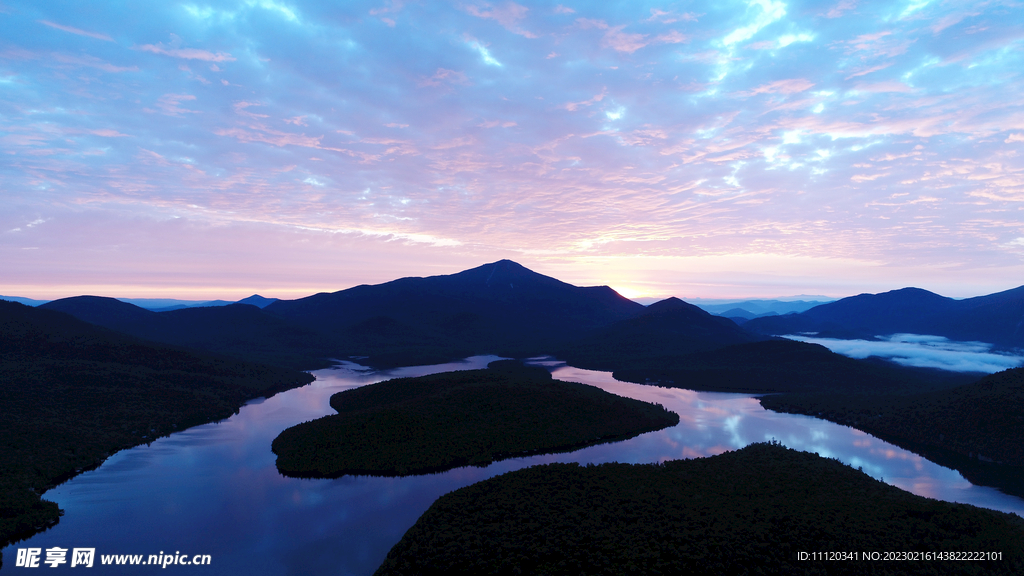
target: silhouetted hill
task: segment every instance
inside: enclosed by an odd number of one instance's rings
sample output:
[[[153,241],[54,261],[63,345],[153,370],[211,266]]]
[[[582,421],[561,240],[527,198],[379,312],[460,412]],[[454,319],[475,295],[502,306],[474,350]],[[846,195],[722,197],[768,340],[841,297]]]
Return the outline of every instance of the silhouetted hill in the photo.
[[[990,295],[960,300],[945,297],[917,288],[908,288],[877,294],[863,294],[812,308],[803,313],[752,319],[743,326],[749,330],[764,334],[785,334],[803,332],[817,332],[822,336],[851,337],[869,337],[899,333],[912,333],[938,335],[955,340],[974,340],[990,343],[1005,348],[1024,347],[1024,286],[1018,288]]]
[[[266,307],[265,311],[342,340],[351,353],[369,356],[372,363],[400,363],[410,354],[432,354],[438,359],[450,359],[457,353],[495,353],[518,356],[550,352],[556,346],[588,334],[593,329],[642,314],[644,307],[621,296],[609,287],[577,287],[534,272],[512,261],[504,260],[454,274],[421,278],[405,278],[377,285],[363,285],[332,293],[323,293],[292,301],[278,301]],[[396,342],[383,339],[380,329]]]
[[[128,303],[112,298],[86,295],[55,300],[39,306],[40,309],[52,310],[67,313],[85,322],[127,333],[149,323],[156,322],[161,322],[159,313]]]
[[[697,307],[673,297],[655,303],[647,307],[640,316],[620,321],[597,330],[593,334],[573,343],[558,352],[569,364],[583,368],[599,370],[618,370],[641,366],[662,365],[674,359],[694,352],[711,350],[735,344],[757,341],[766,338],[746,331],[727,318],[712,315]]]
[[[320,368],[329,364],[325,359],[337,351],[324,336],[262,311],[257,307],[244,304],[208,307],[193,307],[164,312],[155,312],[111,298],[80,296],[49,302],[39,308],[65,312],[81,320],[143,339],[229,355],[243,359],[302,369]]]
[[[492,574],[601,575],[644,574],[783,575],[1020,574],[1024,567],[1024,522],[1016,515],[921,497],[886,484],[840,462],[770,444],[757,444],[712,457],[651,464],[550,464],[514,471],[456,490],[436,500],[390,551],[375,575],[488,575]],[[935,551],[1002,551],[999,557],[970,561],[936,560]],[[864,553],[878,553],[879,559],[864,559]],[[902,558],[898,554],[916,552],[922,556]],[[881,560],[885,553],[897,554],[893,560]]]
[[[0,305],[0,394],[3,412],[0,429],[0,547],[58,521],[57,505],[38,499],[43,490],[103,461],[112,453],[188,427],[231,416],[245,401],[313,381],[309,374],[148,342],[81,321],[65,313],[2,301]]]
[[[820,397],[817,402],[807,404],[806,412],[820,412],[846,424],[854,424],[870,433],[875,431],[890,437],[901,437],[913,442],[945,448],[966,456],[1024,467],[1024,368],[1015,368],[986,376],[972,383],[945,390],[902,397],[831,398],[826,402]]]
[[[632,382],[698,390],[757,393],[796,392],[835,394],[907,393],[947,388],[965,383],[970,378],[955,374],[948,376],[932,371],[901,367],[888,363],[853,359],[832,352],[823,346],[782,339],[752,342],[685,354],[654,357],[630,361],[620,356],[613,374],[616,379]]]
[[[1000,486],[1006,491],[1024,495],[1024,368],[1016,368],[989,375],[971,383],[949,389],[902,396],[886,395],[786,394],[761,398],[762,405],[772,410],[812,415],[855,427],[927,456],[941,464],[956,468],[975,483],[1002,484],[983,477],[975,479],[976,475],[993,473],[1017,478],[1016,484]]]
[[[256,294],[251,296],[237,301],[238,304],[247,304],[256,306],[261,309],[274,302],[279,300],[276,298],[266,298]]]
[[[944,332],[937,334],[958,340],[975,340],[993,343],[1002,346],[1024,348],[1024,286],[993,294],[956,301],[956,313],[941,326]]]
[[[592,386],[556,380],[544,368],[524,366],[513,360],[492,362],[488,369],[462,371],[391,380],[336,393],[329,402],[338,413],[287,428],[273,441],[272,450],[278,455],[277,468],[285,475],[303,477],[338,477],[348,474],[399,476],[436,472],[466,465],[482,466],[505,458],[573,450],[594,444],[620,440],[679,423],[679,416],[656,405],[611,394]]]

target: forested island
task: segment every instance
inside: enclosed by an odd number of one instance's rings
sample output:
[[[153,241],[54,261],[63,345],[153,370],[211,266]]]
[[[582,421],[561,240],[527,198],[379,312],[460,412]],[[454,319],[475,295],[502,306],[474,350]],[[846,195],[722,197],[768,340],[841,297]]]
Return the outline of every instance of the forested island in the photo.
[[[488,369],[453,372],[413,378],[395,379],[333,394],[329,403],[338,413],[286,429],[273,442],[272,449],[278,456],[277,467],[285,475],[303,477],[337,477],[348,474],[403,475],[436,472],[466,465],[487,465],[493,461],[511,457],[572,450],[598,443],[619,440],[677,424],[679,417],[660,406],[610,394],[592,386],[554,380],[546,370],[509,360],[490,363]]]
[[[876,480],[840,462],[767,442],[708,458],[641,465],[611,463],[599,465],[551,464],[511,472],[455,491],[437,500],[389,553],[376,575],[451,574],[611,574],[1020,574],[1024,569],[1024,522],[1018,516],[916,496]],[[906,560],[900,561],[864,560],[864,552],[999,552],[997,560],[973,561]],[[800,560],[799,553],[829,552],[858,553],[857,560]]]
[[[314,377],[305,373],[152,343],[82,322],[67,314],[0,300],[0,392],[4,401],[0,426],[0,548],[56,523],[62,513],[55,503],[40,499],[40,493],[87,469],[99,466],[109,455],[189,427],[225,418],[235,413],[246,401],[311,382]]]

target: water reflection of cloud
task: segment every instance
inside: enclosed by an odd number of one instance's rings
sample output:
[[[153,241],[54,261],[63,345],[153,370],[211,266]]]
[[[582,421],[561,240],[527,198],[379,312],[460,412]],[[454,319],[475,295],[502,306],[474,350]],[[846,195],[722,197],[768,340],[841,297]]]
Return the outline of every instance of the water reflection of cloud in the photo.
[[[964,342],[952,341],[939,336],[908,334],[894,334],[875,341],[856,339],[850,340],[789,335],[783,336],[789,339],[822,345],[834,352],[854,358],[863,359],[872,356],[889,359],[904,366],[934,368],[958,372],[977,372],[992,373],[1024,365],[1024,356],[990,352],[992,345],[981,342]]]
[[[277,570],[273,565],[298,556],[309,557],[342,573],[371,573],[398,539],[438,497],[451,491],[509,471],[551,462],[603,463],[608,462],[641,463],[712,456],[739,448],[735,443],[777,439],[790,447],[836,458],[878,479],[922,495],[1024,514],[1022,500],[970,484],[958,474],[859,431],[814,418],[766,411],[753,397],[737,394],[700,393],[617,382],[606,373],[568,369],[573,378],[556,371],[555,378],[578,380],[627,397],[659,402],[680,415],[682,424],[615,443],[597,445],[572,452],[511,459],[493,463],[485,468],[465,467],[438,474],[397,478],[347,476],[332,480],[304,480],[283,477],[277,472],[269,446],[277,428],[305,420],[312,410],[330,410],[326,401],[339,387],[356,386],[387,378],[379,372],[370,377],[350,371],[317,371],[320,387],[308,386],[281,393],[261,403],[248,405],[238,414],[220,424],[197,427],[141,447],[116,454],[100,469],[88,472],[45,494],[68,512],[66,519],[50,530],[32,537],[22,546],[65,546],[68,541],[88,541],[107,548],[146,549],[157,536],[165,547],[208,550],[219,558],[218,563],[239,567],[238,573],[312,573],[326,570]],[[426,373],[431,368],[422,366],[415,372]],[[700,421],[699,430],[686,423]]]

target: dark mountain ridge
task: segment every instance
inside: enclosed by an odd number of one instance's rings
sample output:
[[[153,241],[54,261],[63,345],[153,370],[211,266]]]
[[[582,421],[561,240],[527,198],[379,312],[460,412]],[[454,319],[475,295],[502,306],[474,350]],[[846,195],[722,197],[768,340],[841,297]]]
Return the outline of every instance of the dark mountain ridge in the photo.
[[[862,294],[812,308],[803,313],[753,319],[744,324],[744,328],[762,334],[787,334],[803,332],[817,332],[822,336],[871,338],[875,336],[899,333],[916,333],[942,336],[953,340],[986,342],[1003,349],[1024,348],[1024,285],[1017,288],[993,294],[960,300],[956,300],[917,288],[906,288],[878,294]]]
[[[346,348],[378,360],[400,361],[413,351],[433,350],[443,356],[443,350],[457,350],[461,353],[493,353],[518,356],[549,352],[555,347],[579,338],[599,327],[644,314],[644,307],[623,297],[607,286],[577,287],[537,273],[509,260],[502,260],[451,275],[404,278],[377,285],[363,285],[332,293],[322,293],[296,300],[275,302],[264,308],[266,312],[340,339]]]
[[[308,383],[314,379],[308,374],[150,342],[81,321],[66,313],[3,301],[0,305],[0,393],[2,412],[0,430],[0,548],[57,522],[60,513],[54,503],[39,500],[42,491],[102,462],[110,454],[178,430],[230,416],[247,400]]]
[[[639,316],[619,321],[600,329],[558,351],[558,355],[573,365],[590,369],[610,370],[663,364],[663,360],[696,352],[712,350],[730,345],[760,341],[768,338],[744,330],[731,320],[711,314],[677,298],[672,297],[650,305]]]
[[[85,322],[151,341],[233,356],[245,360],[262,362],[299,369],[326,367],[329,363],[326,358],[332,356],[336,349],[323,335],[303,328],[279,317],[265,313],[255,306],[244,304],[233,304],[222,306],[184,308],[165,312],[155,312],[111,298],[92,296],[80,296],[57,300],[41,305],[39,309],[65,312]]]

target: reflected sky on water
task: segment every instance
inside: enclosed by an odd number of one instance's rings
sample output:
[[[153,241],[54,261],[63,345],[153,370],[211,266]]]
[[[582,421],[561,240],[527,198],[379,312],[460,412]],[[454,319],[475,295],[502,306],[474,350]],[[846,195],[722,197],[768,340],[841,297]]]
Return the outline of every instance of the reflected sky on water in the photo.
[[[677,426],[612,444],[598,445],[568,453],[510,459],[482,468],[466,467],[438,474],[400,478],[348,477],[332,480],[302,480],[280,476],[269,444],[283,429],[333,412],[328,401],[335,392],[391,378],[484,367],[497,357],[487,356],[449,364],[374,372],[350,363],[316,372],[317,382],[248,404],[226,421],[199,426],[111,456],[100,468],[83,474],[44,494],[67,511],[57,527],[4,550],[5,570],[14,570],[16,547],[96,547],[98,559],[89,574],[151,573],[154,567],[99,566],[99,554],[212,554],[213,567],[169,566],[175,573],[269,575],[372,574],[389,550],[432,502],[447,492],[508,471],[548,462],[604,463],[609,462],[643,463],[714,455],[773,438],[790,447],[841,460],[891,484],[923,496],[973,504],[1024,515],[1024,501],[989,488],[973,486],[959,474],[856,430],[811,417],[765,411],[751,395],[699,392],[618,382],[608,373],[577,369],[549,359],[535,360],[551,368],[556,378],[595,385],[612,393],[662,404],[681,416]]]

